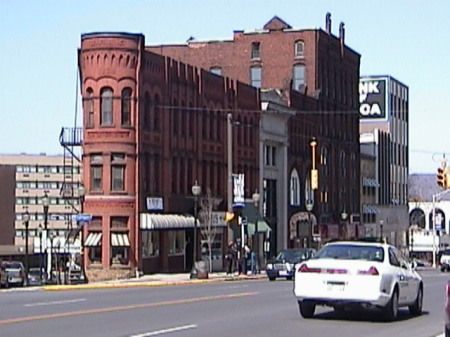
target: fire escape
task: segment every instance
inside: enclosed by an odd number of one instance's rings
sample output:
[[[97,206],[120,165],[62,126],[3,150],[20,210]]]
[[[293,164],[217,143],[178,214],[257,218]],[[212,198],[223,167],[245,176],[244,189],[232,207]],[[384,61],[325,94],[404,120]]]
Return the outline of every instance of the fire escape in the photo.
[[[68,223],[66,245],[73,244],[79,233],[79,229],[74,220],[74,215],[80,213],[81,209],[79,201],[78,189],[81,181],[77,178],[82,173],[77,171],[79,167],[81,171],[81,155],[76,153],[81,153],[81,149],[83,132],[83,127],[65,127],[67,128],[62,128],[59,139],[60,139],[60,143],[64,150],[63,157],[63,168],[64,172],[63,181],[60,191],[61,198],[72,208],[72,216],[67,218]]]

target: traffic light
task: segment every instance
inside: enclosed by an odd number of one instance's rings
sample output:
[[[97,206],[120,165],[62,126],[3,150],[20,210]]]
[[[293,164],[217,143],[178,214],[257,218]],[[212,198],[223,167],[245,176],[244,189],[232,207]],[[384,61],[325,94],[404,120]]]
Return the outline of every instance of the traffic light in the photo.
[[[448,189],[450,187],[449,184],[450,182],[448,178],[449,175],[447,167],[442,167],[438,168],[437,178],[437,182],[439,186],[440,186],[444,189]]]

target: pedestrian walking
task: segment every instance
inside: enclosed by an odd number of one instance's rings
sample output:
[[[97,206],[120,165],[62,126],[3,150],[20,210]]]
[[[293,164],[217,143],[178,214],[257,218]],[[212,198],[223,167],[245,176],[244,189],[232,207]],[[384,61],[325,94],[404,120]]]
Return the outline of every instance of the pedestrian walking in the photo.
[[[229,276],[233,275],[234,271],[234,267],[237,255],[237,252],[235,248],[234,244],[231,240],[228,245],[227,250],[225,256],[226,272]]]

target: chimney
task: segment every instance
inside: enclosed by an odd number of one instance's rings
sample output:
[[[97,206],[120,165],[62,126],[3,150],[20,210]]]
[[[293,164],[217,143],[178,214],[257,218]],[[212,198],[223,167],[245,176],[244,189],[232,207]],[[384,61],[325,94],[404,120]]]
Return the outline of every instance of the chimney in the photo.
[[[342,21],[339,26],[339,36],[341,48],[341,55],[343,58],[344,53],[345,41],[345,25]]]
[[[331,34],[331,13],[328,12],[326,15],[326,31],[330,36]]]

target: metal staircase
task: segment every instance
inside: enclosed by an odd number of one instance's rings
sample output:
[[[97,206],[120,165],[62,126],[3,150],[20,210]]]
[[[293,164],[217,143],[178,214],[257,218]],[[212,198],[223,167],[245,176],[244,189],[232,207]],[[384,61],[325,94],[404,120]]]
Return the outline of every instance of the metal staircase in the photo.
[[[81,162],[81,156],[77,153],[82,151],[76,150],[76,148],[81,149],[83,132],[83,127],[67,128],[62,128],[59,139],[60,143],[64,150],[63,157],[63,173],[64,171],[63,182],[60,191],[61,198],[67,201],[65,202],[71,206],[73,213],[76,214],[80,212],[81,208],[79,204],[74,201],[78,199],[78,187],[80,182],[75,177],[75,167],[80,166]],[[74,224],[73,216],[66,220],[68,221],[67,243],[69,243],[77,237],[79,229]]]

